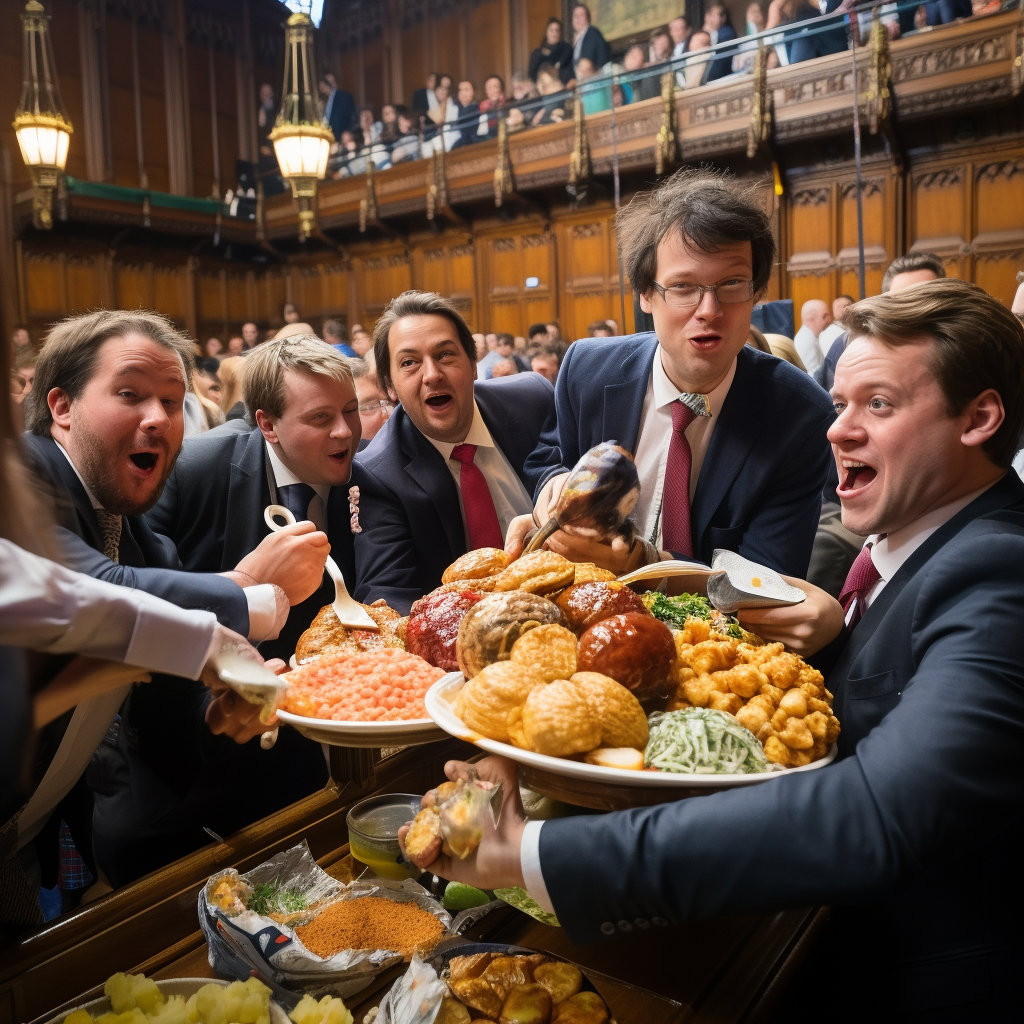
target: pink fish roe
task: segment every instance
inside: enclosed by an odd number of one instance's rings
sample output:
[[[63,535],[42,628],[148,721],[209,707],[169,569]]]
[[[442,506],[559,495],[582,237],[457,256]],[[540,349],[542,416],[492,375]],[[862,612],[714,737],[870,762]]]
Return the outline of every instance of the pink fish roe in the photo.
[[[401,721],[428,718],[424,698],[426,691],[445,673],[420,657],[402,650],[388,648],[357,653],[339,652],[325,654],[288,674],[290,685],[281,704],[283,710],[300,716],[338,721]]]

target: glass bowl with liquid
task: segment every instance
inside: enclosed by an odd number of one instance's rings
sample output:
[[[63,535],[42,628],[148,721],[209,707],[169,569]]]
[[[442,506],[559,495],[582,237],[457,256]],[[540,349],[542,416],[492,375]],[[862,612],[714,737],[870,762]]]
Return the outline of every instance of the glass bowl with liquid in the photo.
[[[412,821],[421,808],[421,796],[412,794],[391,793],[373,796],[359,802],[350,809],[347,818],[350,853],[354,859],[366,865],[380,878],[401,879],[420,876],[420,870],[407,862],[401,854],[397,832],[404,825]]]

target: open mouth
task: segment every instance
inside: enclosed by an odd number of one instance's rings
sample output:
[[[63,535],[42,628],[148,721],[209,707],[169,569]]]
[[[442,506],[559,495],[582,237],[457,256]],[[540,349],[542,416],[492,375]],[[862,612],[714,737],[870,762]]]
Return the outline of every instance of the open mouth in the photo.
[[[349,449],[344,449],[330,453],[330,457],[336,461],[343,462],[349,457]]]
[[[129,457],[133,464],[139,469],[145,472],[151,471],[156,466],[158,459],[157,453],[153,452],[136,452],[129,455]]]
[[[695,336],[690,339],[691,343],[698,349],[711,349],[721,341],[721,336],[715,333],[707,333]]]
[[[425,404],[436,411],[441,411],[449,407],[452,401],[452,396],[449,394],[437,394],[429,397],[425,400]]]
[[[843,458],[840,462],[839,469],[840,482],[837,492],[840,496],[845,495],[850,495],[868,485],[877,475],[877,471],[872,467],[861,461]]]

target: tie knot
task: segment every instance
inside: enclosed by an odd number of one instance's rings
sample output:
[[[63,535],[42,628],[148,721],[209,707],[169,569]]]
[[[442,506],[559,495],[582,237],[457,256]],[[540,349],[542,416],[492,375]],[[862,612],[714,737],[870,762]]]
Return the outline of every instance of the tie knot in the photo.
[[[473,444],[464,443],[453,447],[450,458],[459,462],[464,465],[473,464],[477,447]]]
[[[676,400],[672,405],[672,422],[673,430],[678,431],[684,431],[695,418],[695,412],[691,409],[680,400]]]
[[[296,484],[285,485],[278,488],[279,497],[283,503],[292,513],[299,522],[309,519],[309,506],[316,493],[312,486],[304,483],[294,483]]]

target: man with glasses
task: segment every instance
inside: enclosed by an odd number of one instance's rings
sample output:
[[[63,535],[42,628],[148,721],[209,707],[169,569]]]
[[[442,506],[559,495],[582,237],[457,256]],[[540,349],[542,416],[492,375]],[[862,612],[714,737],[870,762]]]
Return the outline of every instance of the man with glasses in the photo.
[[[566,472],[593,444],[615,439],[635,455],[642,491],[633,517],[644,544],[607,541],[556,532],[546,546],[577,560],[591,560],[620,573],[666,553],[710,563],[717,548],[724,548],[793,576],[806,575],[830,456],[826,433],[834,415],[828,395],[803,372],[775,357],[746,346],[753,306],[767,288],[776,252],[770,222],[757,195],[725,175],[705,170],[684,170],[654,191],[638,195],[618,217],[617,232],[626,274],[638,292],[642,309],[653,316],[655,331],[628,337],[578,340],[566,353],[556,384],[557,439],[545,437],[532,458],[536,464],[548,463],[552,445],[557,444],[562,464],[549,472],[539,494],[534,517],[543,523],[553,508]],[[531,516],[517,521],[508,531],[507,548],[514,551],[534,524]]]
[[[378,377],[365,360],[357,359],[352,365],[355,388],[358,401],[358,409],[361,426],[361,439],[357,450],[362,451],[376,435],[391,416],[395,406],[381,387]]]

